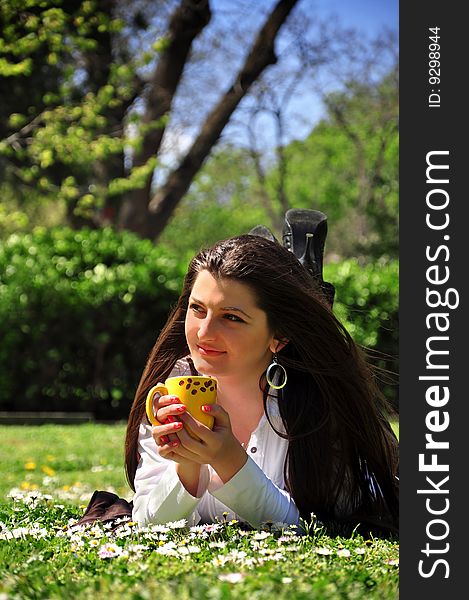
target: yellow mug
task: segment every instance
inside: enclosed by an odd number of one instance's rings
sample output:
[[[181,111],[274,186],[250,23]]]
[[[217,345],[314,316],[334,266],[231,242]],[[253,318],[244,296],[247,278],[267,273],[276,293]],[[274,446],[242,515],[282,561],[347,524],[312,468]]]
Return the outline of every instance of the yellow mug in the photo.
[[[147,395],[146,404],[146,411],[149,421],[154,425],[161,425],[154,416],[154,397],[156,393],[163,395],[174,395],[179,397],[182,404],[187,407],[187,411],[196,419],[212,430],[214,422],[214,417],[201,411],[201,406],[216,403],[217,393],[217,383],[214,378],[203,376],[189,376],[171,377],[166,380],[164,384],[158,384],[151,388]],[[184,427],[190,436],[200,441],[200,439],[186,423]]]

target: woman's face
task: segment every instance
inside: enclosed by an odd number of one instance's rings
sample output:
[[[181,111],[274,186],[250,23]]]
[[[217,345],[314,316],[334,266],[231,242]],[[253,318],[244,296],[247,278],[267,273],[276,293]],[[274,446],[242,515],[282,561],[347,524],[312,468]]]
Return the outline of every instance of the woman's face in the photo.
[[[259,378],[271,361],[272,354],[277,348],[278,344],[268,326],[266,313],[257,307],[254,295],[247,285],[228,279],[216,279],[205,269],[198,274],[191,292],[185,323],[186,338],[196,369],[201,373],[217,377],[242,375],[246,378]]]

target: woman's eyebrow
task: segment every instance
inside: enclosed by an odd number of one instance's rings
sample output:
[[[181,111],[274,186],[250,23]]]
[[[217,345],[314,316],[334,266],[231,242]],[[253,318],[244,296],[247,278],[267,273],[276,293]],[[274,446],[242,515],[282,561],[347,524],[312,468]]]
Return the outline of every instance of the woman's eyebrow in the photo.
[[[247,317],[247,318],[252,319],[252,317],[240,308],[229,306],[225,307],[222,307],[221,310],[237,312],[241,313]],[[189,298],[194,302],[203,306],[205,306],[204,302],[192,296]]]
[[[247,318],[252,319],[252,317],[246,313],[246,312],[239,308],[235,307],[222,307],[222,310],[230,311],[235,312],[239,312],[246,316]]]

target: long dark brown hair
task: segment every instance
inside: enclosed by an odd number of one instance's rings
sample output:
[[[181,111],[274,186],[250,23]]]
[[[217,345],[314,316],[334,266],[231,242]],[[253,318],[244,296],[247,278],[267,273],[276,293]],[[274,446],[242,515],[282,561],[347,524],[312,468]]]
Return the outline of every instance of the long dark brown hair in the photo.
[[[356,527],[359,532],[372,532],[376,535],[398,534],[398,443],[388,421],[390,407],[377,388],[373,373],[361,348],[356,345],[344,327],[333,314],[316,282],[291,252],[275,242],[253,235],[244,235],[222,241],[196,255],[190,263],[179,299],[151,352],[139,383],[129,417],[125,444],[127,477],[132,489],[138,461],[138,432],[140,423],[145,420],[145,399],[152,386],[168,377],[177,360],[189,354],[184,328],[189,296],[198,273],[205,270],[217,278],[232,279],[248,285],[255,296],[258,307],[267,313],[268,324],[277,339],[289,341],[278,354],[278,360],[288,371],[288,383],[278,394],[279,409],[286,433],[276,432],[288,440],[288,451],[284,469],[286,486],[304,519],[309,522],[312,513],[328,527],[340,533],[347,533]],[[264,407],[268,418],[267,401],[269,390],[264,373],[259,383],[264,393]]]

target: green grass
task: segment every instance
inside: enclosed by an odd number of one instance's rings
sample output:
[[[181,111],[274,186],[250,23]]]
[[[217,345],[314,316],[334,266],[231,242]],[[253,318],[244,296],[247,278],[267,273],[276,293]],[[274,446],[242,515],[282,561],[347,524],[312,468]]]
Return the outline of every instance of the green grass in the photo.
[[[36,489],[58,492],[62,497],[74,499],[88,495],[95,489],[112,489],[119,495],[125,497],[132,493],[125,480],[123,451],[125,432],[125,424],[110,425],[92,424],[80,424],[82,425],[0,426],[0,434],[2,443],[0,447],[0,469],[2,476],[0,483],[0,499],[14,487],[19,487],[25,491]]]
[[[279,599],[394,599],[398,597],[398,542],[375,539],[328,537],[320,528],[312,527],[308,535],[298,536],[294,529],[278,530],[268,527],[262,532],[245,532],[235,523],[220,523],[214,531],[182,528],[177,525],[143,529],[125,523],[113,536],[100,525],[83,532],[72,532],[73,520],[80,517],[94,489],[107,489],[129,499],[132,495],[125,481],[123,466],[123,445],[125,425],[105,425],[87,424],[75,426],[0,426],[0,599],[21,598],[145,599],[172,597],[179,599],[254,599],[275,597]],[[105,548],[112,557],[103,558]]]

